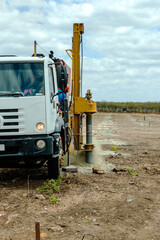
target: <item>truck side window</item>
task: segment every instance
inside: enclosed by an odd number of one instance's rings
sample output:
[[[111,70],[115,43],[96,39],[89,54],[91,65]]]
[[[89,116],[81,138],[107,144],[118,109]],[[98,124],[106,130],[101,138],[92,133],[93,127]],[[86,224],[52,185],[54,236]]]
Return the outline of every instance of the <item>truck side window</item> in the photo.
[[[53,70],[50,66],[49,69],[49,81],[50,93],[54,95],[55,93],[55,88],[54,81]]]

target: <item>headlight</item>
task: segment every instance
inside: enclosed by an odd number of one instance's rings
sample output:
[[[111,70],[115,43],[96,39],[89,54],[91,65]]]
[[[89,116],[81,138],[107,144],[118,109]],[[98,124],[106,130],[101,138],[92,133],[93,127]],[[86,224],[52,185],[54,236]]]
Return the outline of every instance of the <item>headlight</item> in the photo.
[[[43,123],[42,122],[38,122],[40,123],[37,123],[36,128],[39,132],[40,131],[44,130],[45,127]]]
[[[46,144],[44,140],[39,140],[36,142],[36,146],[40,149],[41,149],[45,148]]]

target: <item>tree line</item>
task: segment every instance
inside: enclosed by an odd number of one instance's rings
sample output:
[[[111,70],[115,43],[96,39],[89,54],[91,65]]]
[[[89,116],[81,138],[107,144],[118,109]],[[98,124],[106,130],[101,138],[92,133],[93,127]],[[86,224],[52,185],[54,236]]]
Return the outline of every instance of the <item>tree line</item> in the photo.
[[[103,101],[101,102],[96,102],[97,106],[97,110],[99,111],[108,112],[137,112],[154,113],[160,113],[160,102],[107,102]]]

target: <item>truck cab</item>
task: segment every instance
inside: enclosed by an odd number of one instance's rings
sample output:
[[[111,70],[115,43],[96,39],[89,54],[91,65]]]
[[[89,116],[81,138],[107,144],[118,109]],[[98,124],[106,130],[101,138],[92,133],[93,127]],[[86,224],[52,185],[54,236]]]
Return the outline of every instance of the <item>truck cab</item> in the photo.
[[[64,138],[64,122],[63,118],[59,116],[58,90],[57,77],[57,68],[55,62],[50,57],[28,57],[4,56],[0,58],[0,167],[16,167],[20,166],[25,167],[39,167],[46,163],[48,164],[48,172],[50,178],[57,178],[60,173],[60,164],[59,160],[61,141],[61,134]]]

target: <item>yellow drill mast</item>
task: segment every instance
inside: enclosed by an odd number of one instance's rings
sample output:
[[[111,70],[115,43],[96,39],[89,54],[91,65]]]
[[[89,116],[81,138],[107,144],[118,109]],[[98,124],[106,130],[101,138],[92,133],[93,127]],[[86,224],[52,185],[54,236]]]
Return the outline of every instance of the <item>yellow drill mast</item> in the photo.
[[[81,82],[80,75],[80,35],[84,33],[84,26],[81,22],[80,24],[74,24],[73,27],[73,37],[72,56],[72,91],[73,101],[74,125],[74,138],[75,136],[74,143],[74,147],[76,150],[80,150],[81,149],[81,145],[83,141],[82,137],[81,128],[80,130],[81,123],[80,114],[75,114],[75,102],[77,97],[80,97]]]
[[[72,109],[70,113],[72,116],[72,126],[74,134],[74,149],[77,150],[84,150],[89,153],[92,153],[93,147],[94,149],[92,142],[92,119],[91,115],[96,112],[96,103],[91,100],[92,94],[91,96],[90,90],[87,90],[86,98],[83,98],[79,95],[81,95],[81,91],[80,66],[80,50],[81,36],[84,32],[84,27],[83,23],[74,23],[73,26],[73,35],[72,50],[66,50],[68,54],[71,58],[72,60]],[[84,112],[86,115],[86,144],[84,144],[82,149],[83,140],[82,133],[82,128],[81,117]],[[72,55],[71,57],[68,52],[69,51],[71,51]]]

